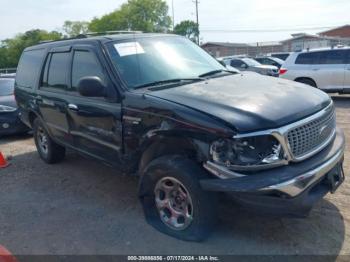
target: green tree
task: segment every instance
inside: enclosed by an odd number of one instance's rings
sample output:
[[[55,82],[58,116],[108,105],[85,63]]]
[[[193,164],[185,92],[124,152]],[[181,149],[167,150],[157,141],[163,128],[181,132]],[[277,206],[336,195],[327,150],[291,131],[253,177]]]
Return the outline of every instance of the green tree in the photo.
[[[128,2],[124,4],[118,9],[100,18],[94,18],[91,22],[89,26],[90,31],[98,32],[118,30],[131,30],[147,32],[167,32],[171,25],[171,19],[168,15],[168,7],[165,1],[161,0],[128,0]]]
[[[31,30],[26,32],[22,34],[19,34],[15,37],[11,39],[7,39],[2,42],[1,55],[5,57],[5,63],[0,67],[16,67],[18,63],[20,57],[22,53],[25,48],[39,43],[42,41],[57,40],[62,38],[62,34],[58,32],[54,31],[50,32],[44,30],[37,29]]]
[[[192,40],[195,43],[199,35],[199,29],[198,24],[193,21],[187,20],[185,20],[175,26],[174,31],[174,33],[180,35],[185,36]]]
[[[65,21],[63,27],[63,31],[65,32],[68,37],[74,37],[88,32],[88,29],[89,23],[84,21]]]

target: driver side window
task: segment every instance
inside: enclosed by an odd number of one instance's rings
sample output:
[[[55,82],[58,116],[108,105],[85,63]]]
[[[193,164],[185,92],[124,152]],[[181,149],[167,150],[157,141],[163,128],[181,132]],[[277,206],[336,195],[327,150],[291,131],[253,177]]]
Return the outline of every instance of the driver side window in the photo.
[[[240,68],[241,68],[243,64],[244,66],[244,63],[242,61],[238,60],[231,60],[231,66],[239,69]]]
[[[106,83],[102,68],[99,62],[96,57],[92,52],[86,51],[74,51],[72,69],[72,76],[71,89],[67,91],[70,91],[77,92],[77,87],[80,79],[84,77],[91,76],[96,76],[100,78],[104,84]]]

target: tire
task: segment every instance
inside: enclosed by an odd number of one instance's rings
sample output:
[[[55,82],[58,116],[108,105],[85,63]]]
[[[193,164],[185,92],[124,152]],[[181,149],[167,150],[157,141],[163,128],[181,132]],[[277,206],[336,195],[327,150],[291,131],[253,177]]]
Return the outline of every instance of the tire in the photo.
[[[42,160],[46,162],[48,164],[54,164],[60,162],[64,159],[65,155],[65,147],[63,147],[54,142],[49,135],[46,129],[42,123],[37,117],[34,121],[33,126],[33,132],[34,138],[38,153]]]
[[[307,78],[301,78],[303,79],[299,79],[295,81],[301,83],[312,86],[313,87],[317,88],[317,87],[316,83],[312,80]]]
[[[199,182],[201,178],[206,178],[207,174],[197,165],[188,159],[178,156],[165,156],[152,161],[145,169],[140,180],[139,195],[143,208],[146,220],[153,227],[163,233],[181,240],[190,241],[201,241],[207,238],[216,222],[217,216],[216,212],[218,197],[216,193],[206,192],[201,189]],[[183,214],[174,219],[181,212]]]

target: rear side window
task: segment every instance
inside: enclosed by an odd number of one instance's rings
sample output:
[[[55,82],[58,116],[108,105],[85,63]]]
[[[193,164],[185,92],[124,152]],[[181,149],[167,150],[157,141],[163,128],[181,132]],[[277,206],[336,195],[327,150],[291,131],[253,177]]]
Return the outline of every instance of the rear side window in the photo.
[[[297,58],[295,63],[298,64],[310,65],[314,64],[318,64],[318,60],[319,58],[320,52],[310,52],[312,53],[307,53],[299,54]]]
[[[239,60],[231,60],[231,66],[234,67],[238,68],[243,67],[241,66],[245,64],[241,61]]]
[[[35,83],[41,70],[41,67],[45,52],[45,49],[39,49],[35,50],[32,50],[23,52],[17,69],[16,80],[17,85],[21,87],[31,88],[35,88],[34,87],[36,83]]]
[[[71,91],[77,91],[77,87],[79,82],[81,78],[89,76],[95,76],[99,77],[105,84],[105,78],[100,64],[96,57],[92,52],[86,51],[75,51],[74,53],[72,71],[72,87]]]
[[[42,83],[43,87],[51,89],[60,90],[65,90],[67,87],[67,81],[68,65],[70,57],[70,53],[66,52],[68,53],[52,53],[48,58],[46,62]]]
[[[345,49],[346,54],[345,58],[345,62],[346,64],[350,64],[350,49],[346,50]]]
[[[331,51],[320,52],[319,64],[345,64],[346,50],[333,50]]]

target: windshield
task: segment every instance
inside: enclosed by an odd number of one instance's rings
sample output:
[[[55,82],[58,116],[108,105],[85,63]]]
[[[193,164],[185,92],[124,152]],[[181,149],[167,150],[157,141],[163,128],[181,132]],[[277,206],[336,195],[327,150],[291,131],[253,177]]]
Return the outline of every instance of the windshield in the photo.
[[[0,79],[0,96],[5,96],[12,95],[14,92],[14,80],[12,79]]]
[[[260,66],[261,64],[255,60],[250,58],[243,58],[242,60],[249,66]]]
[[[183,37],[165,36],[158,37],[149,37],[132,39],[127,41],[108,43],[107,45],[112,62],[130,89],[156,82],[176,79],[192,79],[197,78],[201,75],[217,70],[228,70],[202,49],[192,42]]]

